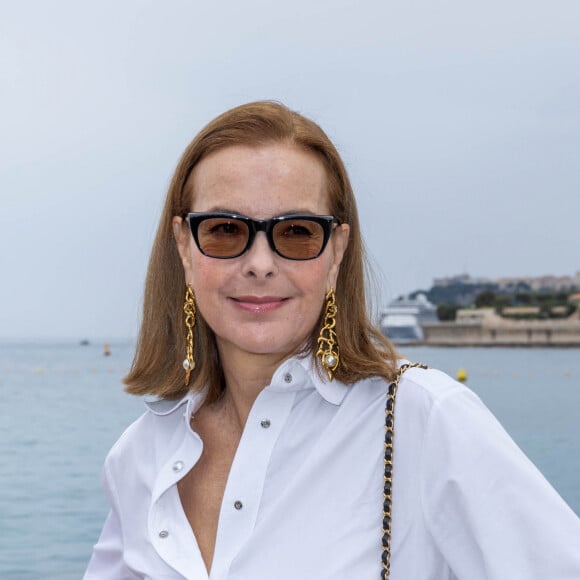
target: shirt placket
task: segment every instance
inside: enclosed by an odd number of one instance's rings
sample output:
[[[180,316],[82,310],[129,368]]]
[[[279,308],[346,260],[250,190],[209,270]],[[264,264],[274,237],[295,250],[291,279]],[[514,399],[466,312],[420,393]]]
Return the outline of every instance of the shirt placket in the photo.
[[[221,507],[213,563],[209,580],[226,580],[233,561],[250,536],[256,524],[267,471],[272,452],[292,408],[296,394],[293,390],[281,392],[266,388],[257,398],[251,410],[230,471]],[[286,372],[282,379],[290,386],[293,380],[292,373]]]
[[[189,424],[191,409],[189,404],[184,412],[183,435],[181,443],[171,455],[161,469],[154,486],[148,522],[149,539],[159,556],[172,568],[186,578],[207,579],[207,571],[195,538],[181,506],[177,483],[197,462],[202,453],[203,445],[199,436],[191,431]]]

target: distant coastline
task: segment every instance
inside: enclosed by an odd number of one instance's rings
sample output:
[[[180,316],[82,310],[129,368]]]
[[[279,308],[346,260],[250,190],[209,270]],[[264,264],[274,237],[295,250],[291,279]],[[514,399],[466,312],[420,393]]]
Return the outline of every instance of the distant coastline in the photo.
[[[569,318],[563,319],[535,320],[509,320],[497,315],[493,308],[483,309],[460,311],[457,321],[451,322],[427,323],[422,325],[424,338],[422,343],[429,346],[443,346],[447,347],[458,346],[513,347],[562,347],[575,348],[580,347],[580,313],[577,312]]]
[[[537,278],[509,278],[492,280],[461,275],[448,278],[436,279],[431,289],[426,291],[417,291],[392,301],[381,315],[381,331],[397,344],[409,344],[450,347],[459,346],[508,347],[580,347],[580,271],[574,276],[545,276]]]

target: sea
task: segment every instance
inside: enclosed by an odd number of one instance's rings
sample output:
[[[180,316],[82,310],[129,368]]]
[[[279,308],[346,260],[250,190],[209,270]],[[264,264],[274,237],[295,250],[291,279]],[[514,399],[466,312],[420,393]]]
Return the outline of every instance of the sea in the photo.
[[[99,342],[83,346],[72,342],[0,344],[0,523],[0,578],[4,580],[76,580],[81,578],[107,513],[107,505],[101,489],[101,470],[106,453],[128,424],[143,412],[143,400],[124,394],[121,379],[131,364],[135,344],[128,341],[110,344],[110,356],[104,356],[103,344]],[[511,435],[576,513],[580,515],[580,349],[456,348],[399,347],[405,357],[443,370],[453,376],[463,369],[467,375],[467,385],[483,399]]]

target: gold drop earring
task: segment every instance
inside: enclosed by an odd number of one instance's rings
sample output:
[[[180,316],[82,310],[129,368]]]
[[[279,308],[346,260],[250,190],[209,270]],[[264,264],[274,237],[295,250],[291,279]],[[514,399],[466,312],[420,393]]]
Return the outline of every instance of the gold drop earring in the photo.
[[[332,287],[327,293],[325,297],[325,310],[322,327],[317,340],[318,344],[318,350],[316,354],[328,376],[329,380],[332,381],[336,370],[339,364],[339,352],[335,330],[337,309],[335,292]]]
[[[194,332],[196,311],[195,298],[191,285],[188,283],[186,291],[183,309],[185,314],[185,325],[187,330],[186,339],[186,357],[183,362],[183,367],[186,371],[185,378],[185,386],[189,385],[191,371],[195,368],[194,351]]]

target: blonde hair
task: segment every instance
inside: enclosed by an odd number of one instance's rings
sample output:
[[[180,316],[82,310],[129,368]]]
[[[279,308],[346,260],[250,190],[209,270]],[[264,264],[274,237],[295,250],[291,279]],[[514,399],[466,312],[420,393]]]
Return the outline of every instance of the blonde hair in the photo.
[[[193,168],[208,154],[230,146],[241,145],[259,146],[271,143],[287,143],[311,152],[322,161],[327,175],[330,212],[341,222],[350,225],[349,241],[338,274],[336,294],[338,308],[336,330],[340,353],[340,364],[334,376],[338,380],[350,384],[371,376],[380,376],[389,381],[396,369],[396,354],[392,345],[369,320],[365,290],[365,274],[366,260],[353,191],[344,165],[335,147],[318,125],[301,115],[276,102],[263,101],[242,105],[224,113],[212,121],[198,134],[187,148],[178,164],[169,188],[149,263],[146,281],[142,320],[136,352],[130,371],[124,380],[127,392],[138,395],[153,394],[170,399],[183,397],[190,389],[197,390],[208,386],[207,402],[216,400],[226,387],[214,334],[198,311],[195,332],[195,367],[190,388],[184,385],[185,330],[183,307],[185,292],[185,279],[172,228],[172,217],[187,214],[191,205],[191,193],[186,185]],[[316,352],[319,324],[313,330],[307,351]]]

